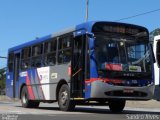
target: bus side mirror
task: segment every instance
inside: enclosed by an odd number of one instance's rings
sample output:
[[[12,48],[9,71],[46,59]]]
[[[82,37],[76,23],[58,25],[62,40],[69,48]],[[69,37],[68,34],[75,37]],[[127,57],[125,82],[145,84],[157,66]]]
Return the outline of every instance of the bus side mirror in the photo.
[[[86,32],[87,37],[92,38],[94,38],[94,34],[92,33]]]

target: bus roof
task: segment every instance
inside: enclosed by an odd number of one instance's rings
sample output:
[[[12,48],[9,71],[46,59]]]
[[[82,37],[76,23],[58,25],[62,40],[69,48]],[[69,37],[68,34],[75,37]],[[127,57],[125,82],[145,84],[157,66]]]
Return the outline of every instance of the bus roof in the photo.
[[[115,24],[119,24],[127,26],[132,26],[137,27],[148,30],[144,27],[131,24],[121,23],[115,22],[99,21],[89,21],[91,22],[86,22],[75,26],[67,29],[65,29],[62,31],[51,34],[43,37],[39,38],[36,39],[25,43],[11,48],[8,50],[9,52],[21,50],[22,48],[33,45],[39,43],[43,42],[49,39],[60,36],[64,34],[65,34],[76,31],[81,30],[86,30],[86,32],[91,32],[92,30],[93,25],[96,23],[102,23]]]

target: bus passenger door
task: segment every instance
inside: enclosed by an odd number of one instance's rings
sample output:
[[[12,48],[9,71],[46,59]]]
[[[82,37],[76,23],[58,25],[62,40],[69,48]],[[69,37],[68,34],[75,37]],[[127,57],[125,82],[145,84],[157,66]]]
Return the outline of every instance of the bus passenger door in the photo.
[[[81,36],[75,37],[72,44],[72,55],[71,70],[72,70],[71,75],[71,97],[74,98],[81,98],[83,97],[83,93],[85,78],[85,51],[86,53],[85,46],[86,42],[85,37],[85,35],[83,35]]]
[[[19,74],[20,60],[20,53],[16,53],[14,56],[14,67],[13,72],[14,70],[13,75],[13,98],[14,98],[18,97],[19,93],[18,95],[19,91]]]

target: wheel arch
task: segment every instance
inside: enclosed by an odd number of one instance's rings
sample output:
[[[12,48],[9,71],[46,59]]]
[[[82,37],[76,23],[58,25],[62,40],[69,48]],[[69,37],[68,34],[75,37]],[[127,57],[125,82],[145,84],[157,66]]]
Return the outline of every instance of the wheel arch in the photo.
[[[67,81],[65,79],[61,79],[58,83],[56,89],[56,100],[58,100],[58,94],[60,89],[62,85],[67,84],[68,85]]]
[[[27,84],[23,83],[20,88],[19,95],[19,99],[21,99],[21,93],[24,86],[27,86],[25,85]]]

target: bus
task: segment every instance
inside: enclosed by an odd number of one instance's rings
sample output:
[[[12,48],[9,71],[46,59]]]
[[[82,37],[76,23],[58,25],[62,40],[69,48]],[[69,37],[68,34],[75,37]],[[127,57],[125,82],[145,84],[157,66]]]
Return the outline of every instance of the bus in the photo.
[[[8,97],[21,99],[22,107],[38,107],[41,101],[50,103],[57,102],[61,111],[73,111],[76,105],[85,104],[95,104],[108,105],[112,112],[122,112],[125,106],[126,100],[148,100],[152,98],[154,89],[152,56],[149,41],[149,35],[148,31],[145,27],[124,23],[101,21],[93,21],[89,22],[86,22],[53,34],[13,47],[8,50],[8,63],[6,79],[6,93]]]
[[[155,70],[154,74],[155,90],[154,95],[154,99],[160,101],[160,94],[159,96],[160,90],[160,58],[159,60],[160,56],[160,35],[156,35],[155,37],[154,35],[153,44],[153,50],[155,59],[154,68],[154,72]]]

